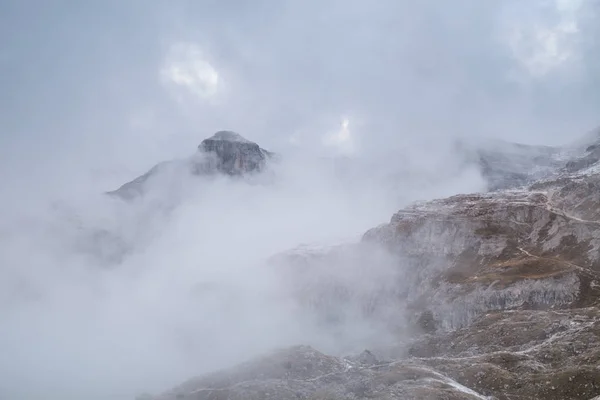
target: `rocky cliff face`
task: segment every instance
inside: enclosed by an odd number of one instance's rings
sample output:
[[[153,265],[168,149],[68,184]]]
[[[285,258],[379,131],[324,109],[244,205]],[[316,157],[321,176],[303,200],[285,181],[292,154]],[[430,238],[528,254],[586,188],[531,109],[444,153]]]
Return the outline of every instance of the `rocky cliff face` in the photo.
[[[233,131],[219,131],[212,136],[202,141],[198,148],[198,152],[189,158],[181,160],[173,160],[159,163],[146,173],[108,193],[124,199],[131,199],[141,196],[146,192],[151,181],[174,170],[176,174],[208,175],[220,173],[230,176],[240,176],[259,172],[263,170],[268,160],[274,158],[274,154],[262,148],[257,144],[246,139]]]
[[[600,181],[599,175],[562,177],[534,185],[528,189],[475,195],[463,195],[414,206],[395,215],[389,224],[367,232],[364,239],[384,244],[392,251],[401,253],[414,274],[415,285],[427,295],[421,299],[416,293],[414,301],[431,310],[439,326],[447,331],[468,325],[481,314],[489,311],[522,308],[567,308],[595,304],[600,293],[600,222],[597,218],[599,200],[596,188]]]
[[[531,169],[542,161],[517,164],[525,179],[514,179],[495,163],[495,170],[509,189],[466,195],[415,204],[396,213],[388,223],[366,232],[361,242],[320,251],[301,250],[274,257],[273,266],[282,269],[285,281],[301,306],[313,310],[325,324],[341,324],[349,309],[400,339],[354,357],[332,357],[305,346],[295,347],[221,372],[189,381],[155,398],[160,400],[183,399],[490,399],[591,399],[600,396],[600,221],[600,155],[597,136],[579,151],[562,160],[553,150],[542,150],[545,165],[540,175]],[[513,163],[501,157],[500,166]]]

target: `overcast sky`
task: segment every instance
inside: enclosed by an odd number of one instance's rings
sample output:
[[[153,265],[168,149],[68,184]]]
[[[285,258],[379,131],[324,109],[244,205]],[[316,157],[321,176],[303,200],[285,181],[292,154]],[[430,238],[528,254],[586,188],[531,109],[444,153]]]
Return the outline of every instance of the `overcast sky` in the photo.
[[[189,153],[201,140],[219,129],[233,129],[271,149],[280,150],[290,145],[338,147],[348,154],[406,141],[464,135],[495,137],[524,142],[554,144],[568,141],[599,125],[600,85],[599,1],[595,0],[412,1],[302,0],[101,1],[65,1],[5,0],[0,3],[0,140],[4,169],[13,162],[31,168],[32,160],[72,168],[73,163],[108,174],[111,169],[143,170],[159,160]]]

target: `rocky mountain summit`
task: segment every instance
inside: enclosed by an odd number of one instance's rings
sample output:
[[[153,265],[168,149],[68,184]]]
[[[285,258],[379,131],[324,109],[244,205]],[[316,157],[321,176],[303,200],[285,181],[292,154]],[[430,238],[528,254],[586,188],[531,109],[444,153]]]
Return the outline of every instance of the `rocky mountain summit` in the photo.
[[[273,257],[272,266],[278,268],[298,304],[315,312],[324,326],[340,325],[348,318],[360,318],[381,330],[381,335],[396,338],[353,357],[329,356],[306,345],[278,351],[234,368],[195,378],[152,399],[161,400],[184,399],[309,399],[313,400],[356,399],[500,399],[592,400],[600,397],[600,135],[594,134],[581,148],[524,150],[518,154],[511,150],[488,156],[482,173],[496,180],[495,190],[486,193],[464,194],[413,205],[397,212],[388,223],[367,231],[360,242],[327,249],[292,251]],[[532,161],[525,157],[533,153],[537,154]]]
[[[214,155],[213,162],[208,165],[208,170],[211,172],[215,170],[225,174],[235,176],[255,172],[260,172],[264,167],[267,160],[274,154],[261,148],[257,144],[246,139],[234,132],[230,131],[219,131],[212,136],[202,141],[198,148],[203,153]],[[202,166],[201,170],[206,171],[206,166]]]
[[[161,162],[152,168],[146,173],[125,184],[108,194],[129,200],[141,196],[146,192],[151,181],[171,169],[176,169],[178,173],[187,173],[198,176],[214,175],[218,173],[230,176],[239,176],[261,172],[265,167],[269,159],[273,158],[275,154],[262,148],[257,144],[246,139],[237,133],[230,131],[218,131],[212,136],[200,142],[197,153],[186,159]]]

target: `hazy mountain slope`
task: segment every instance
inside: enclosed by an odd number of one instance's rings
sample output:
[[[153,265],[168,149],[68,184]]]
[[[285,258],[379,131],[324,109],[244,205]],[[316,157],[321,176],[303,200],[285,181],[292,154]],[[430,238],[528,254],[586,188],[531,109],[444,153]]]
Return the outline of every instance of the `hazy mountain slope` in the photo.
[[[463,156],[468,163],[475,165],[479,168],[488,185],[489,190],[498,190],[524,186],[536,180],[549,176],[558,169],[564,166],[569,157],[578,152],[570,146],[559,147],[539,146],[511,143],[498,140],[476,140],[468,141],[464,140],[455,143],[455,151]]]
[[[195,379],[158,397],[162,399],[188,399],[252,398],[271,399],[509,399],[589,399],[600,394],[600,184],[600,169],[594,141],[559,164],[558,150],[541,151],[534,156],[552,160],[542,178],[523,188],[459,196],[416,204],[396,213],[389,223],[366,232],[362,243],[315,251],[302,249],[276,257],[272,265],[280,269],[290,290],[295,290],[299,305],[321,314],[323,324],[343,324],[349,310],[353,310],[393,339],[374,352],[380,356],[346,359],[327,356],[303,346],[203,378]],[[346,279],[349,274],[364,274],[364,286],[356,288],[356,279]],[[540,160],[517,165],[525,171]],[[532,155],[529,148],[518,156]],[[529,170],[527,180],[536,173]]]

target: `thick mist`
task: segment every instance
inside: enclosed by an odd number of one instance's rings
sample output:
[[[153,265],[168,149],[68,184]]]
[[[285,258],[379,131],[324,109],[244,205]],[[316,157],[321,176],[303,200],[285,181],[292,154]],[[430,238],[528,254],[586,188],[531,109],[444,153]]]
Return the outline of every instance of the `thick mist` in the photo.
[[[468,0],[447,3],[386,0],[371,4],[354,0],[298,1],[82,1],[64,8],[48,3],[7,0],[0,7],[0,281],[0,399],[131,399],[140,392],[157,393],[194,375],[231,365],[275,347],[307,343],[333,355],[356,351],[394,339],[395,331],[366,319],[350,306],[338,331],[323,326],[317,315],[300,303],[284,272],[289,265],[274,256],[299,247],[315,249],[357,241],[366,230],[387,221],[395,211],[412,201],[486,189],[478,170],[452,151],[454,139],[495,139],[544,144],[564,143],[595,126],[599,103],[598,3],[592,0],[506,1],[493,4]],[[128,203],[103,194],[144,173],[158,162],[192,156],[201,140],[222,129],[231,129],[281,156],[263,174],[243,179],[192,176],[176,163],[153,180],[146,196]],[[332,279],[368,297],[402,274],[402,261],[376,251],[358,254],[346,253],[329,261],[328,271],[307,276],[306,285]],[[402,314],[389,309],[401,326]]]
[[[321,247],[358,240],[367,229],[387,220],[393,211],[410,200],[444,194],[443,186],[436,188],[439,177],[431,175],[427,181],[415,182],[410,174],[394,178],[409,190],[393,193],[373,168],[371,176],[362,164],[358,175],[349,167],[336,168],[333,159],[296,154],[274,164],[261,175],[245,179],[191,176],[184,168],[168,168],[150,182],[147,196],[128,203],[96,192],[65,192],[60,200],[38,197],[26,206],[16,204],[2,221],[2,301],[1,305],[2,391],[7,398],[44,398],[50,393],[62,398],[128,399],[143,391],[159,392],[189,377],[239,362],[275,347],[309,343],[329,352],[358,351],[384,340],[385,332],[350,314],[337,332],[321,327],[309,310],[302,310],[290,285],[285,284],[276,268],[288,268],[284,263],[267,263],[273,256],[304,244]],[[390,258],[355,259],[351,255],[329,266],[338,279],[343,278],[346,286],[368,295],[400,270]],[[482,182],[475,171],[457,166],[454,174],[444,177],[467,189],[478,190]]]

